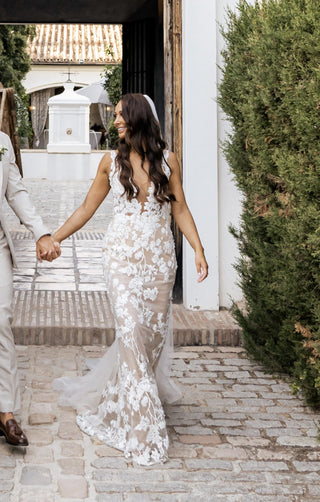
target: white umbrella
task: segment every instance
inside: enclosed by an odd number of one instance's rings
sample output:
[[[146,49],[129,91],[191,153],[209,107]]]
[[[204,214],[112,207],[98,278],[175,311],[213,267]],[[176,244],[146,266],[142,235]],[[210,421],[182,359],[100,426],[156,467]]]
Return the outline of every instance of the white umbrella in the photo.
[[[75,92],[85,96],[89,98],[92,104],[93,103],[101,103],[112,106],[107,92],[104,88],[103,85],[103,81],[101,80],[90,85],[77,90]]]

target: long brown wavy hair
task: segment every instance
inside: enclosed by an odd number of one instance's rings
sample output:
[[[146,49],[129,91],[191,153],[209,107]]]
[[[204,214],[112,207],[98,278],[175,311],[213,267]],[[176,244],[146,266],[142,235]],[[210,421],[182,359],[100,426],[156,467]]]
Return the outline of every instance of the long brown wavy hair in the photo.
[[[124,188],[123,196],[126,193],[129,200],[137,197],[139,193],[139,188],[135,183],[133,179],[134,172],[130,160],[130,151],[134,150],[140,155],[142,169],[145,160],[149,160],[149,179],[154,185],[154,195],[157,201],[161,204],[175,200],[175,196],[169,190],[169,181],[162,168],[162,162],[164,158],[163,151],[166,145],[161,135],[160,126],[158,122],[155,118],[148,102],[142,94],[136,93],[127,93],[121,98],[122,110],[122,116],[126,124],[126,132],[124,138],[119,138],[118,145],[118,152],[116,158],[117,167],[119,168],[119,178]]]

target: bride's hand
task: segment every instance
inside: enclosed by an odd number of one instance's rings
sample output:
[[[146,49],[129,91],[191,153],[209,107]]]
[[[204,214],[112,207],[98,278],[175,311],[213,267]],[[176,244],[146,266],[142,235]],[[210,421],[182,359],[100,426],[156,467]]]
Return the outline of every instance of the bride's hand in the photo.
[[[61,256],[61,252],[60,243],[56,241],[55,240],[53,244],[54,246],[54,254],[52,254],[52,255],[47,252],[41,252],[40,255],[40,259],[43,260],[50,261],[50,262],[57,258]]]
[[[198,282],[202,282],[208,275],[208,265],[204,255],[204,251],[196,251],[195,256],[195,261],[196,267],[198,274]]]

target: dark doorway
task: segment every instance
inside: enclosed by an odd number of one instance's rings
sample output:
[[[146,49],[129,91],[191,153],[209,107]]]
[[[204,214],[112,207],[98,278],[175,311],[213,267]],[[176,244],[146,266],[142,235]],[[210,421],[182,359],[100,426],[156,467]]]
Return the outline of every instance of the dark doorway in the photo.
[[[163,69],[164,61],[164,54],[163,23],[162,8],[159,12],[159,3],[163,3],[156,0],[147,0],[140,9],[139,8],[130,19],[123,23],[123,92],[140,92],[144,94],[148,94],[155,102],[161,124],[164,131],[164,73]]]

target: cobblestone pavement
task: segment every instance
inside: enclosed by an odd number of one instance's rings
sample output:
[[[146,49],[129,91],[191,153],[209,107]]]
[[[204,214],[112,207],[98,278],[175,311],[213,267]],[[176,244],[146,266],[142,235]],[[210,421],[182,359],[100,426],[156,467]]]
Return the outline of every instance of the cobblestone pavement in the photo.
[[[27,188],[31,198],[35,205],[40,215],[51,230],[57,229],[72,213],[83,201],[93,180],[69,181],[55,181],[44,179],[24,179],[24,183]],[[88,231],[105,232],[112,213],[112,198],[110,193],[98,209],[92,219],[86,224],[85,229]],[[21,231],[21,226],[19,221],[12,212],[8,209],[7,214],[10,230],[15,231]]]
[[[291,394],[288,383],[263,372],[261,367],[247,360],[242,348],[212,347],[188,347],[177,349],[173,367],[174,376],[183,390],[183,397],[180,402],[165,408],[171,444],[169,453],[170,459],[165,465],[140,468],[125,460],[121,453],[83,434],[75,424],[75,412],[69,408],[62,408],[57,405],[57,395],[51,388],[52,378],[64,375],[74,375],[84,371],[85,359],[101,355],[105,349],[93,347],[52,347],[18,346],[19,366],[22,374],[23,404],[21,420],[31,444],[27,449],[10,447],[0,437],[0,502],[29,502],[95,501],[102,502],[182,502],[196,500],[206,502],[264,502],[315,501],[320,499],[320,447],[317,441],[319,416],[304,406],[301,400]]]

